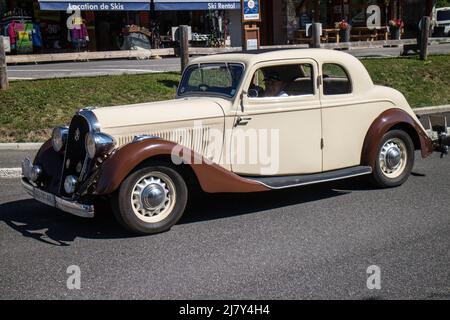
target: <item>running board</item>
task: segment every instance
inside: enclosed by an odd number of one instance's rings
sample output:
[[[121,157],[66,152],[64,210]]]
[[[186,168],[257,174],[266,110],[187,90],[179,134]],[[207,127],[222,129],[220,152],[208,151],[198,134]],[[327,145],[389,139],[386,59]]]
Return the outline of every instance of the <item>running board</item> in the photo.
[[[300,175],[280,176],[266,176],[262,177],[248,176],[243,177],[243,178],[260,183],[271,189],[280,189],[301,186],[342,179],[364,175],[371,174],[373,169],[369,166],[357,166],[353,167],[320,173]]]

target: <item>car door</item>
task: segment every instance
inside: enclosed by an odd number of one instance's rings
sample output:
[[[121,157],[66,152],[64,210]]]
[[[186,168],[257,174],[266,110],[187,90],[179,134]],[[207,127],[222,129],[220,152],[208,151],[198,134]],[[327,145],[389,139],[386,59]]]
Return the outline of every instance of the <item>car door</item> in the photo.
[[[321,121],[321,107],[317,85],[318,65],[313,59],[297,59],[293,60],[260,63],[255,65],[249,73],[243,85],[243,91],[241,97],[241,103],[237,111],[232,132],[232,139],[229,153],[233,172],[244,175],[286,175],[316,173],[322,171],[322,159],[321,140],[322,136]],[[266,85],[260,80],[264,76],[268,76],[268,70],[279,70],[279,75],[286,82],[283,96],[261,96],[255,97],[255,91]],[[269,86],[263,89],[269,90]]]

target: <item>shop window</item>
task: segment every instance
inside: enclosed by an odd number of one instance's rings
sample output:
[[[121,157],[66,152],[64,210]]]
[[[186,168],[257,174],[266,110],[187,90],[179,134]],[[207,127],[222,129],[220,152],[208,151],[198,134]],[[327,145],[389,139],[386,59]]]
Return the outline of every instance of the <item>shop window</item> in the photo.
[[[325,95],[331,95],[350,94],[352,91],[351,80],[347,73],[343,67],[337,64],[333,64],[327,63],[329,64],[323,64],[322,70],[323,78],[323,91]]]
[[[295,96],[314,95],[314,85],[313,66],[310,64],[293,64],[291,65],[286,65],[266,67],[257,70],[254,75],[249,90],[249,95],[254,98]]]

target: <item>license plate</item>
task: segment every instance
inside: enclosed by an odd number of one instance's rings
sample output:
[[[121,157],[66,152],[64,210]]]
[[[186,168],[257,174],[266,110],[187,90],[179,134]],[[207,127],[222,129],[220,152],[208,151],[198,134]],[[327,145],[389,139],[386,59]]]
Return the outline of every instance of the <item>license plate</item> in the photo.
[[[33,192],[34,196],[35,199],[41,202],[51,206],[55,206],[55,196],[52,194],[46,192],[39,189],[35,188]]]

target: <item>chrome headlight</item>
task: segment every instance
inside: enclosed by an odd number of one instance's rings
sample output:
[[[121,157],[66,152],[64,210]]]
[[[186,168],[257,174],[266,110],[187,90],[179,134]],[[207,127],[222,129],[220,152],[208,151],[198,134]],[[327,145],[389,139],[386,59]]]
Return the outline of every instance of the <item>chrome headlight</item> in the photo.
[[[65,145],[67,140],[68,132],[69,131],[68,127],[57,127],[53,129],[52,136],[52,143],[53,149],[57,152],[61,151]]]
[[[102,133],[93,133],[91,132],[86,135],[85,144],[85,148],[88,155],[91,160],[99,156],[107,154],[113,150],[115,146],[115,142],[114,138],[106,134]]]
[[[71,194],[74,192],[77,185],[77,179],[72,175],[68,175],[70,176],[67,176],[64,182],[64,189],[67,194]]]
[[[35,165],[31,168],[30,177],[33,182],[36,182],[42,177],[43,171],[42,167],[39,165]]]

